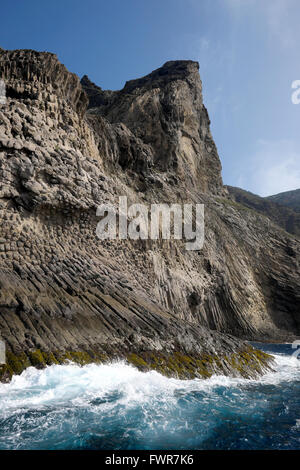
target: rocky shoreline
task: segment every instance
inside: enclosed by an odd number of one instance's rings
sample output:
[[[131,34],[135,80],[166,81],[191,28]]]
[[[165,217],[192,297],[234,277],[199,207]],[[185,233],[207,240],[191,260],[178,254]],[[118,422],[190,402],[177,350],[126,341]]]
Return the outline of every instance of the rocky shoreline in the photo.
[[[14,375],[19,375],[30,366],[40,369],[53,365],[72,364],[78,364],[82,366],[92,363],[101,364],[109,364],[113,362],[124,361],[129,364],[144,372],[153,370],[163,375],[180,379],[192,379],[197,378],[206,379],[215,374],[250,379],[256,379],[265,373],[273,370],[272,367],[273,359],[271,355],[256,349],[250,347],[237,352],[219,355],[219,354],[188,355],[183,353],[182,349],[168,354],[160,351],[147,351],[124,353],[114,353],[110,355],[106,353],[79,351],[56,351],[49,353],[38,350],[16,355],[10,352],[7,353],[7,365],[0,365],[0,382],[6,383],[10,381]]]

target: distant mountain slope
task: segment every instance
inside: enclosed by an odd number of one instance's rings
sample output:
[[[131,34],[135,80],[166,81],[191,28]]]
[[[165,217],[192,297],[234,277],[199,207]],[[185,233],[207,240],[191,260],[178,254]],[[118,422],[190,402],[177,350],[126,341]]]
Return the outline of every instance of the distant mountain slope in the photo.
[[[236,202],[242,204],[247,207],[255,210],[267,216],[275,223],[290,233],[295,235],[300,236],[300,213],[275,201],[271,198],[277,198],[277,195],[266,198],[264,198],[247,191],[240,188],[230,186],[226,186],[232,199]],[[298,190],[299,204],[299,211],[300,209],[300,190]],[[290,194],[297,191],[287,193],[282,193],[282,197],[285,194]]]
[[[300,212],[300,189],[296,189],[298,190],[289,191],[270,196],[265,199],[267,199],[278,204],[286,206],[297,212]]]

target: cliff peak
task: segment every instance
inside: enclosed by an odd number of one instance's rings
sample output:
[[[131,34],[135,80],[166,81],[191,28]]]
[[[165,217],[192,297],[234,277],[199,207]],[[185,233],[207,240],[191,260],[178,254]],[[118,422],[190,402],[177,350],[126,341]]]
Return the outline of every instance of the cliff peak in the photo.
[[[172,81],[177,80],[185,80],[191,75],[196,73],[200,85],[199,68],[199,63],[194,61],[188,60],[177,60],[175,61],[168,61],[162,66],[156,69],[150,73],[143,77],[133,80],[127,81],[123,89],[124,92],[130,92],[134,89],[139,87],[150,86],[150,87],[163,86]]]
[[[202,84],[200,79],[198,62],[187,60],[167,61],[163,66],[143,77],[127,81],[123,89],[118,91],[105,91],[90,81],[86,76],[82,78],[81,83],[89,98],[89,116],[102,116],[112,124],[116,125],[122,123],[139,139],[148,147],[149,162],[158,170],[171,173],[175,179],[198,188],[200,192],[221,193],[222,189],[221,166],[217,150],[210,132],[210,122],[206,108],[203,104],[202,91]],[[134,167],[133,161],[130,167]]]

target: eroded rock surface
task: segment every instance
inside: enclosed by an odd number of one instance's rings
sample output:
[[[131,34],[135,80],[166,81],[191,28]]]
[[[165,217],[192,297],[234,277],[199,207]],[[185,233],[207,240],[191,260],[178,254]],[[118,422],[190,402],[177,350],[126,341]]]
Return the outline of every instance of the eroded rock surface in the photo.
[[[38,365],[78,357],[79,362],[125,357],[140,368],[152,367],[163,372],[186,377],[207,376],[216,371],[233,375],[254,376],[267,368],[268,357],[258,355],[240,338],[274,340],[294,338],[300,330],[299,311],[299,241],[265,217],[231,201],[222,183],[219,157],[209,129],[209,118],[202,101],[201,83],[197,63],[190,61],[169,62],[146,77],[128,82],[121,91],[103,91],[84,77],[82,83],[61,64],[53,54],[25,50],[15,51],[0,51],[0,77],[6,82],[7,102],[0,107],[0,208],[1,228],[0,251],[0,332],[8,347],[9,363],[6,376],[31,364]],[[119,196],[128,196],[128,203],[205,203],[205,243],[202,251],[185,251],[185,240],[99,240],[96,235],[96,207],[103,203],[117,203]]]

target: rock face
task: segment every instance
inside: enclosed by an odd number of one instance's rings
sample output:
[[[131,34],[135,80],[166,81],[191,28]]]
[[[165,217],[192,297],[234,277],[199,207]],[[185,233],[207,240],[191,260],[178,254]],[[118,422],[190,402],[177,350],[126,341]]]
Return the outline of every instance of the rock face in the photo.
[[[169,61],[163,67],[140,79],[128,81],[121,91],[107,92],[97,88],[85,75],[81,82],[90,99],[89,106],[90,110],[89,115],[103,116],[113,127],[118,126],[122,123],[132,134],[143,142],[147,149],[147,159],[142,154],[142,159],[145,163],[145,169],[150,167],[168,174],[169,179],[173,179],[175,183],[180,180],[200,192],[217,194],[222,192],[221,166],[216,147],[212,138],[209,127],[210,123],[207,111],[202,101],[202,86],[199,74],[199,63],[191,61]],[[133,158],[129,158],[132,152],[128,152],[128,145],[120,143],[122,152],[119,162],[123,169],[134,168],[139,170],[141,165]]]
[[[7,103],[0,106],[0,216],[1,220],[0,259],[0,331],[8,350],[8,364],[1,375],[5,378],[31,364],[40,365],[71,359],[81,362],[123,357],[142,369],[151,368],[181,377],[208,376],[215,372],[252,377],[266,369],[269,358],[253,349],[240,338],[274,340],[293,338],[300,333],[299,306],[299,240],[260,214],[232,201],[222,183],[220,161],[209,128],[209,118],[203,103],[197,63],[190,61],[169,62],[146,77],[128,82],[120,92],[104,91],[84,77],[81,84],[76,76],[68,72],[53,54],[25,50],[15,51],[0,51],[0,76],[6,83]],[[103,203],[117,203],[119,196],[128,196],[128,203],[205,203],[205,245],[201,251],[186,251],[185,240],[99,240],[96,235],[96,207]]]

